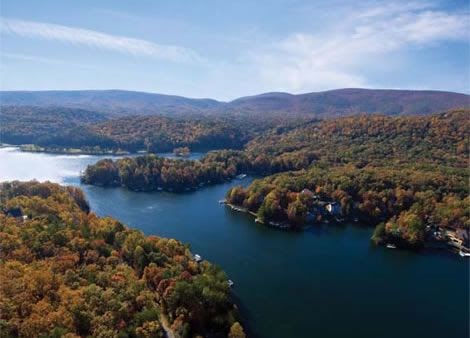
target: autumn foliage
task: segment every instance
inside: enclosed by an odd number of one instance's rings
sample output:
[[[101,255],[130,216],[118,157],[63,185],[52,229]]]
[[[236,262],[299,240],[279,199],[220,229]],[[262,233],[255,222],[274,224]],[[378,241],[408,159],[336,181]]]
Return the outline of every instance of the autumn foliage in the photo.
[[[31,182],[23,183],[16,181],[0,185],[0,302],[0,330],[2,337],[165,337],[165,331],[161,321],[167,321],[176,336],[185,337],[201,334],[219,334],[223,336],[243,331],[236,322],[236,312],[230,299],[226,276],[221,270],[207,262],[195,263],[188,247],[175,240],[143,235],[140,231],[131,229],[111,218],[101,218],[90,212],[81,190],[71,187],[63,187],[56,184]],[[21,217],[13,217],[8,211],[21,209]]]

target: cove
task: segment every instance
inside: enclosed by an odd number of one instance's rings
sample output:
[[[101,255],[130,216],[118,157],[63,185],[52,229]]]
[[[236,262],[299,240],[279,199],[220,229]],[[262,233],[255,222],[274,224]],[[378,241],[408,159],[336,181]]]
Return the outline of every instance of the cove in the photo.
[[[468,336],[469,260],[442,251],[421,253],[388,249],[372,246],[369,240],[372,229],[358,225],[314,227],[299,233],[279,231],[255,224],[252,217],[231,210],[217,203],[231,186],[238,184],[249,184],[251,177],[243,180],[205,188],[187,194],[155,193],[137,193],[118,188],[106,188],[82,186],[94,212],[101,216],[112,216],[149,234],[175,238],[191,245],[192,251],[221,266],[235,283],[233,293],[240,307],[244,322],[253,336],[258,337],[437,337],[464,337]],[[11,148],[2,148],[0,152],[0,180],[24,179],[52,180],[61,183],[79,185],[78,174],[87,164],[95,162],[101,156],[76,156],[23,153]]]

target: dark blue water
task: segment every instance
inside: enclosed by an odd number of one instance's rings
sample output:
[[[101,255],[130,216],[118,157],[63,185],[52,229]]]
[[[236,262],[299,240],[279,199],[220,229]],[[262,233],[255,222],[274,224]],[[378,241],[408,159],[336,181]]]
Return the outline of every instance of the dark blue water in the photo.
[[[468,337],[469,323],[469,260],[443,252],[418,253],[380,248],[370,245],[371,228],[355,225],[314,227],[302,233],[293,233],[274,230],[255,224],[250,216],[232,211],[217,202],[233,184],[249,184],[250,178],[241,181],[210,187],[194,192],[180,195],[167,193],[135,193],[121,189],[82,186],[86,193],[93,211],[102,216],[110,215],[149,234],[175,238],[191,245],[192,251],[221,266],[235,283],[234,296],[240,306],[245,324],[253,335],[260,337],[437,337]],[[81,168],[94,159],[69,157],[65,162],[59,157],[47,155],[47,160],[53,163],[51,177],[63,169]],[[10,153],[8,169],[2,165],[2,155],[0,151],[0,178],[14,176],[14,166],[29,166],[34,175],[34,164]],[[60,176],[63,183],[78,184],[77,174]],[[29,161],[37,161],[36,154],[29,154]]]

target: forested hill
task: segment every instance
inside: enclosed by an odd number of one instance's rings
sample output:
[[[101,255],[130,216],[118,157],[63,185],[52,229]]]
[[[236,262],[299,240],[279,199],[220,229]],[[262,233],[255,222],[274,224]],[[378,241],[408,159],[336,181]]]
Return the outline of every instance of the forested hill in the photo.
[[[101,218],[90,212],[82,191],[74,187],[65,187],[50,183],[26,182],[14,182],[0,183],[0,336],[5,337],[237,337],[245,337],[242,327],[236,320],[237,312],[231,301],[228,282],[223,271],[207,262],[196,262],[187,246],[175,240],[143,235],[140,231],[129,228],[112,218]]]
[[[282,111],[299,114],[307,114],[323,118],[364,113],[379,113],[387,115],[418,114],[426,114],[444,111],[453,108],[470,107],[470,95],[439,91],[393,90],[347,89],[338,89],[329,91],[294,95],[283,93],[269,93],[237,99],[227,105],[227,111],[237,111],[257,113],[265,113]]]
[[[218,101],[207,99],[194,99],[178,96],[139,92],[118,90],[78,90],[76,91],[4,91],[0,92],[0,102],[2,105],[31,106],[55,106],[84,109],[98,111],[116,116],[141,115],[150,115],[154,114],[163,115],[176,115],[200,113],[206,110],[214,108],[220,104]]]
[[[318,160],[335,165],[351,163],[361,167],[367,165],[391,165],[425,163],[465,168],[468,164],[468,145],[470,125],[470,110],[466,109],[427,116],[405,116],[393,117],[381,115],[368,116],[364,115],[314,121],[282,133],[274,131],[263,134],[252,140],[246,147],[247,152],[275,158],[302,158],[301,154],[309,154]]]
[[[273,128],[283,129],[295,127],[311,119],[303,117],[292,118],[278,114],[274,114],[267,118],[262,115],[250,116],[228,115],[207,117],[187,116],[183,118],[160,116],[139,116],[115,117],[111,115],[89,111],[77,108],[24,106],[2,106],[0,117],[0,142],[10,144],[33,144],[40,147],[28,147],[29,150],[57,152],[74,152],[78,150],[88,153],[96,153],[124,151],[133,152],[144,150],[152,152],[168,152],[178,147],[189,147],[191,151],[202,151],[225,148],[240,148],[255,136]]]
[[[59,106],[73,108],[78,108],[122,116],[133,115],[168,115],[172,116],[231,113],[254,114],[261,113],[265,114],[272,113],[305,114],[318,117],[340,116],[361,113],[381,113],[389,115],[406,114],[427,114],[455,108],[470,107],[470,95],[439,91],[395,90],[345,89],[328,91],[308,93],[296,95],[285,93],[269,93],[239,98],[229,102],[222,102],[210,99],[195,99],[178,96],[117,90],[39,91],[6,91],[0,92],[0,101],[2,105],[12,105]]]
[[[92,136],[85,126],[92,125],[105,121],[109,117],[102,113],[75,108],[53,107],[21,106],[2,106],[0,113],[0,142],[14,144],[28,144],[30,143],[42,145],[69,143],[67,144],[81,145],[83,140],[86,139],[90,142],[98,143],[98,136]]]

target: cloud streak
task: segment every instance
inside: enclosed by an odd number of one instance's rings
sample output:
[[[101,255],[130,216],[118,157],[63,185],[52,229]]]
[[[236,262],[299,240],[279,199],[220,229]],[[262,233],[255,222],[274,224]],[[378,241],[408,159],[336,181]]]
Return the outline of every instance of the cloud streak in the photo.
[[[331,88],[369,86],[366,68],[373,67],[385,69],[398,60],[393,60],[392,54],[397,51],[401,53],[412,48],[424,48],[445,41],[469,41],[470,15],[466,13],[452,13],[436,10],[431,4],[417,2],[404,6],[397,5],[369,6],[352,12],[341,20],[331,24],[326,30],[315,33],[295,33],[250,52],[247,58],[257,65],[260,80],[272,89],[281,88],[292,91],[300,91],[321,90]]]
[[[7,34],[11,34],[24,37],[48,40],[80,45],[123,53],[138,56],[148,57],[172,62],[183,63],[198,63],[202,62],[202,58],[193,50],[185,47],[169,45],[161,45],[145,40],[113,35],[91,30],[47,23],[35,22],[6,18],[2,18],[0,22],[0,32]]]
[[[0,55],[0,60],[7,59],[30,62],[47,64],[50,65],[58,65],[70,67],[71,66],[78,68],[92,70],[99,70],[99,67],[87,64],[72,62],[65,60],[53,58],[47,58],[31,55],[27,55],[23,54],[2,52]],[[0,61],[0,68],[5,65]]]

